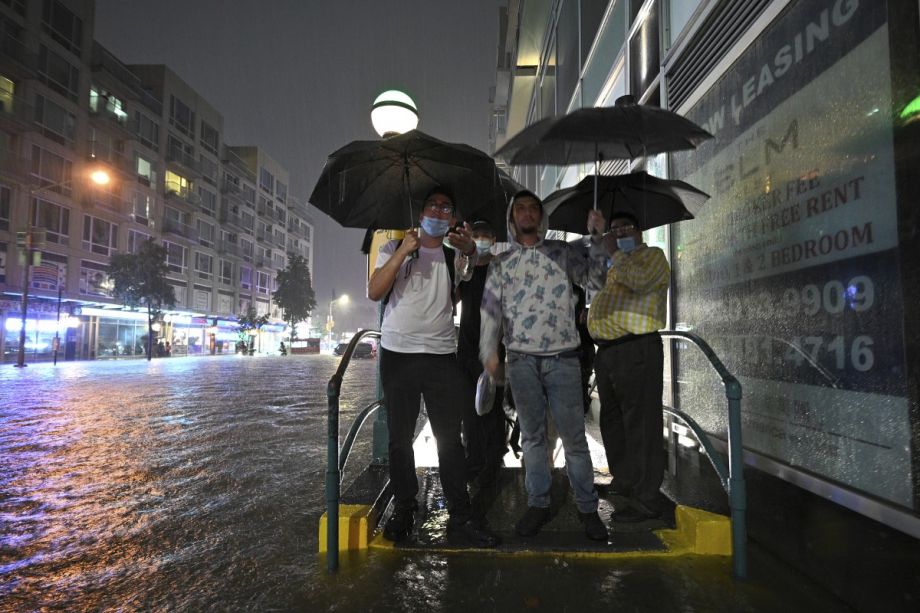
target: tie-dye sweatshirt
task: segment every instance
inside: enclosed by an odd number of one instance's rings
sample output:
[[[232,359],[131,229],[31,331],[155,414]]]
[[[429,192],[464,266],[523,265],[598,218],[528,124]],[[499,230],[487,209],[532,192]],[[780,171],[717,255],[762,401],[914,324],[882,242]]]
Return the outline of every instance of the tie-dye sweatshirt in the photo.
[[[590,250],[580,245],[556,240],[541,240],[531,247],[526,247],[517,242],[512,229],[508,231],[512,247],[494,258],[489,266],[481,308],[480,358],[483,362],[496,351],[500,332],[506,348],[511,351],[535,355],[552,355],[578,347],[580,342],[575,323],[576,298],[572,289],[572,283],[591,289],[600,289],[604,283],[608,253],[600,244],[592,244]]]

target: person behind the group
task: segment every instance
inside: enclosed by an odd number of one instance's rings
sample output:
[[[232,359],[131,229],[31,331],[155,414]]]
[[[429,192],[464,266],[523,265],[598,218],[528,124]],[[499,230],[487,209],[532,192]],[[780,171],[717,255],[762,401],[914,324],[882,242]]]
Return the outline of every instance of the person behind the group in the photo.
[[[534,536],[551,517],[550,504],[551,471],[547,453],[546,419],[548,410],[564,446],[567,473],[574,492],[576,505],[587,536],[592,539],[607,540],[608,533],[597,512],[598,498],[593,481],[593,469],[585,431],[585,417],[580,386],[579,339],[575,324],[575,298],[572,292],[572,283],[597,287],[602,283],[607,253],[599,242],[594,242],[587,258],[583,250],[564,241],[544,240],[546,221],[541,201],[534,193],[525,190],[514,195],[508,210],[509,250],[494,258],[490,264],[481,309],[480,356],[487,372],[499,377],[500,365],[497,350],[499,330],[503,328],[504,343],[507,350],[507,373],[519,417],[523,447],[528,509],[515,525],[520,536]],[[588,218],[589,231],[598,223],[595,211]]]
[[[468,383],[467,396],[464,403],[463,430],[466,448],[468,478],[480,486],[488,486],[494,482],[507,449],[502,389],[497,389],[491,410],[482,416],[478,415],[475,409],[475,396],[476,384],[483,370],[479,357],[480,309],[488,266],[492,258],[491,249],[496,237],[492,227],[487,221],[477,221],[471,225],[472,238],[476,246],[476,252],[470,258],[460,254],[458,261],[458,271],[461,281],[457,288],[461,308],[458,343],[458,361]],[[499,358],[504,359],[503,349],[499,348]]]
[[[662,511],[659,492],[663,477],[664,465],[662,434],[663,349],[658,331],[666,325],[666,305],[670,271],[665,255],[661,249],[644,245],[637,219],[629,213],[614,213],[610,222],[610,232],[603,238],[611,253],[611,264],[603,289],[594,297],[589,311],[588,326],[598,348],[595,363],[596,381],[601,405],[600,427],[610,470],[613,476],[612,491],[628,497],[629,505],[615,510],[611,518],[618,522],[635,522],[658,517]]]
[[[419,219],[421,230],[409,230],[401,241],[390,241],[381,247],[368,286],[368,298],[386,303],[381,330],[380,351],[380,371],[389,430],[389,469],[394,498],[394,510],[384,527],[384,538],[398,542],[406,539],[411,533],[417,508],[418,484],[412,444],[420,408],[420,399],[424,397],[427,413],[437,445],[441,482],[450,516],[447,527],[448,538],[453,542],[486,547],[495,546],[498,541],[479,518],[473,517],[466,481],[464,450],[461,441],[461,422],[465,383],[456,358],[451,273],[454,260],[447,258],[442,242],[453,222],[454,200],[446,189],[437,186],[427,195]],[[447,235],[450,244],[463,252],[471,252],[474,246],[467,230],[461,229]]]

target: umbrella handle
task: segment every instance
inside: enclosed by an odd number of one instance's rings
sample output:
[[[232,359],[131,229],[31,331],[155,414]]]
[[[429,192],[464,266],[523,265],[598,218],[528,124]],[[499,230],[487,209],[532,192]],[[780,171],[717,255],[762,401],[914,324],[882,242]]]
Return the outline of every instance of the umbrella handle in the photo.
[[[408,207],[410,218],[409,226],[410,228],[414,227],[414,219],[413,215],[411,194],[409,182],[409,170],[407,156],[404,156],[404,183],[408,201]],[[418,248],[409,254],[410,259],[418,259],[419,255]]]

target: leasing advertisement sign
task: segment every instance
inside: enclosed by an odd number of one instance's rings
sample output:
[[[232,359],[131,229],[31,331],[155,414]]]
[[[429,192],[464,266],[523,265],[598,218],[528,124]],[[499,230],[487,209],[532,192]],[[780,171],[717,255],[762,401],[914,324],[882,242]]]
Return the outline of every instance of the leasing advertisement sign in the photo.
[[[678,224],[674,232],[676,325],[691,329],[710,342],[744,387],[743,422],[745,447],[785,463],[907,507],[912,507],[910,440],[903,331],[903,306],[897,248],[897,205],[894,174],[889,44],[885,3],[866,0],[802,0],[791,4],[737,60],[722,78],[685,114],[711,131],[715,138],[694,152],[674,156],[674,175],[713,195],[694,221]],[[720,401],[707,366],[689,351],[678,351],[678,403],[717,437],[726,434],[725,400]]]

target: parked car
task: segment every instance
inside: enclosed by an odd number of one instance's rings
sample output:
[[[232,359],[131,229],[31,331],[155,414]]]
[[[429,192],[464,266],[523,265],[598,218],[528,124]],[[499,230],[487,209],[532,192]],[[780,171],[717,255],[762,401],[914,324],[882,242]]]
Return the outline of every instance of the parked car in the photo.
[[[353,358],[372,358],[375,354],[373,345],[369,343],[358,343],[352,355]],[[334,355],[340,356],[344,355],[349,343],[340,343],[334,350]]]

